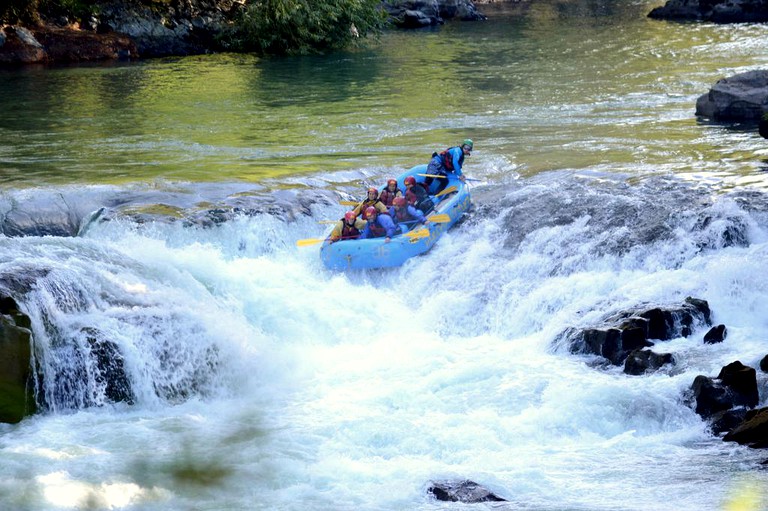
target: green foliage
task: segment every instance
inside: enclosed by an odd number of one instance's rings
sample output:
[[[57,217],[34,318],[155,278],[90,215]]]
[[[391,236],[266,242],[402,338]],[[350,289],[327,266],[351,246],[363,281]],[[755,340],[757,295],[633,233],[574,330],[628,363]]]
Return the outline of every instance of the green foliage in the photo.
[[[38,0],[39,6],[39,12],[50,19],[65,17],[72,21],[82,21],[88,18],[96,12],[98,0]]]
[[[387,19],[379,0],[255,0],[246,9],[229,38],[228,44],[235,50],[256,51],[269,54],[296,54],[321,53],[346,47],[354,43],[357,39],[379,34]]]
[[[7,0],[4,2],[0,2],[0,25],[5,24],[35,24],[37,21],[37,0]]]

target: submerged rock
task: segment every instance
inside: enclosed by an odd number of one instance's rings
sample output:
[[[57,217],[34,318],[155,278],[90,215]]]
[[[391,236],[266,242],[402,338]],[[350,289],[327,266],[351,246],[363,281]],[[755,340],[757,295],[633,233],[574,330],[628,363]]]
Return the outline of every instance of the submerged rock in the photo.
[[[433,495],[437,500],[451,502],[473,503],[488,502],[499,502],[507,500],[494,494],[494,493],[471,480],[463,480],[459,481],[448,481],[432,482],[427,491]]]

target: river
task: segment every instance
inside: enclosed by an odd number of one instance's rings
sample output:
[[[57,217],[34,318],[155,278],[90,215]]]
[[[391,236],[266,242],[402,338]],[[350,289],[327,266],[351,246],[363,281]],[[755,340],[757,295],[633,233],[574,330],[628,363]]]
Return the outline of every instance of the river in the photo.
[[[33,321],[36,358],[47,378],[46,412],[0,428],[0,508],[26,511],[79,509],[360,511],[484,509],[554,511],[768,509],[766,454],[716,438],[688,402],[692,380],[737,360],[755,368],[768,352],[768,207],[766,143],[752,126],[714,124],[694,118],[695,100],[720,78],[767,65],[768,25],[663,22],[645,17],[656,2],[539,0],[533,5],[483,5],[489,20],[416,31],[390,31],[370,46],[326,56],[263,59],[248,55],[206,55],[114,64],[0,69],[0,211],[49,209],[48,199],[90,212],[104,206],[103,221],[83,222],[78,236],[0,237],[0,276],[32,275],[36,285],[16,300]],[[334,200],[354,195],[468,137],[476,142],[464,171],[473,181],[473,210],[428,253],[394,270],[345,273],[324,270],[315,247],[296,248],[296,239],[322,236],[345,209]],[[721,345],[703,345],[706,325],[697,325],[692,336],[659,343],[656,350],[674,354],[676,365],[639,378],[570,351],[557,340],[566,328],[596,325],[607,314],[641,305],[678,305],[689,295],[706,300],[729,335]],[[110,403],[90,349],[94,334],[119,346],[134,403]],[[508,501],[473,506],[435,501],[425,491],[431,480],[474,479]],[[135,211],[174,211],[173,218],[192,216],[245,203],[247,211],[217,223],[148,220]],[[766,406],[768,377],[758,369],[760,406]]]

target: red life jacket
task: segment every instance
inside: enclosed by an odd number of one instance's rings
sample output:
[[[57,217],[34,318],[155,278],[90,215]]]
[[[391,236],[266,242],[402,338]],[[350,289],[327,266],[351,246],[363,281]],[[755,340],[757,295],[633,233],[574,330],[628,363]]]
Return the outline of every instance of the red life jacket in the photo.
[[[354,239],[359,237],[361,233],[354,224],[350,225],[342,219],[343,226],[341,232],[341,239],[343,240],[350,239]]]
[[[385,213],[379,213],[377,216],[376,221],[368,221],[368,225],[371,233],[373,237],[384,237],[386,234],[386,229],[379,224],[378,219],[381,215],[387,214]]]
[[[454,171],[453,158],[450,152],[453,147],[451,147],[439,153],[444,166],[448,171]],[[459,159],[459,164],[463,166],[464,157],[463,150]]]
[[[386,207],[392,206],[392,202],[397,195],[398,197],[398,193],[402,193],[397,187],[393,193],[387,187],[379,194],[379,199]]]
[[[424,187],[419,183],[415,184],[406,191],[406,200],[410,205],[417,206],[428,195]]]
[[[409,213],[406,206],[405,208],[394,208],[395,215],[394,216],[397,223],[401,222],[405,222],[413,219]]]

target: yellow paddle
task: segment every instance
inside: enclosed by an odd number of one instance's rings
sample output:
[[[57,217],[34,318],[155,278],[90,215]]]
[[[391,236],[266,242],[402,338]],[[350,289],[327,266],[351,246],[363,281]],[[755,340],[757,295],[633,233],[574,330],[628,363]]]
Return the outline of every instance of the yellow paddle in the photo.
[[[435,197],[439,197],[448,194],[458,191],[456,186],[450,186],[435,195]]]
[[[430,233],[429,229],[423,228],[418,230],[408,232],[403,236],[410,238],[412,242],[422,238],[429,237]]]
[[[340,200],[339,203],[340,205],[351,206],[356,206],[360,204],[360,202],[348,201],[344,200]]]
[[[433,215],[426,218],[431,222],[436,223],[446,223],[451,220],[449,214],[437,214]],[[336,224],[341,220],[321,220],[317,222],[320,224]],[[412,223],[410,222],[404,222],[407,223]]]
[[[448,179],[448,177],[444,175],[423,174],[418,174],[419,176],[435,178],[444,179]]]
[[[307,239],[301,239],[296,242],[297,247],[301,247],[308,246],[324,242],[326,238],[311,238]]]

